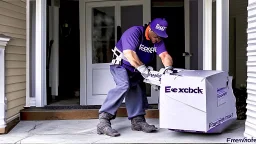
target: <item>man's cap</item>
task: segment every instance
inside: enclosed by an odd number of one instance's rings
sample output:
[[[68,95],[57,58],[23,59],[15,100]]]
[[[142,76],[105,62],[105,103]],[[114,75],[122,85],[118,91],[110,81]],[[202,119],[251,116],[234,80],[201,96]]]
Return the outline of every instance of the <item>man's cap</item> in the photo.
[[[159,36],[163,38],[167,38],[168,36],[166,32],[166,30],[168,26],[168,22],[163,18],[155,18],[155,19],[151,21],[150,26],[151,30]]]

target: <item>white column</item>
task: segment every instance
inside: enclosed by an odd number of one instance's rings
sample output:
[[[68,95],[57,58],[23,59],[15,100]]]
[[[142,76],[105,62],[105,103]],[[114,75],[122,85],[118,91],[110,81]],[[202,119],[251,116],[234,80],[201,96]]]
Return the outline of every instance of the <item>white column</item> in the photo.
[[[229,70],[229,0],[216,0],[216,70],[220,70],[228,72]]]
[[[46,0],[36,0],[36,45],[35,50],[36,48],[35,55],[35,69],[36,67],[35,74],[35,89],[36,103],[36,107],[43,107],[46,103]]]
[[[7,99],[5,95],[5,54],[4,56],[5,52],[4,51],[8,41],[10,40],[10,38],[0,34],[0,128],[5,128],[6,126],[6,119],[7,103]]]
[[[206,70],[212,70],[212,0],[202,0],[203,2],[203,69]]]
[[[58,96],[59,77],[59,7],[57,6],[52,5],[53,11],[53,38],[54,42],[52,48],[52,62],[51,60],[52,68],[52,73],[51,71],[52,76],[51,83],[52,81],[51,87],[52,85],[52,95],[54,96]]]
[[[204,32],[203,23],[203,0],[197,0],[198,6],[198,53],[197,51],[198,55],[197,57],[198,59],[198,69],[201,70],[203,69],[203,30]]]
[[[30,45],[30,78],[30,97],[30,107],[32,106],[36,106],[35,95],[36,90],[35,85],[35,77],[36,69],[35,64],[36,66],[35,58],[36,60],[36,53],[35,55],[36,49],[36,1],[34,0],[33,1],[31,0],[30,3],[30,20],[31,24],[30,25],[31,27],[29,28],[30,34],[30,39],[29,37]]]
[[[205,70],[212,70],[212,0],[198,0],[198,69]]]
[[[30,105],[30,40],[29,42],[30,38],[30,0],[26,0],[26,103],[24,107],[29,107]]]
[[[86,22],[86,17],[84,16],[88,14],[85,13],[86,9],[85,2],[80,0],[79,3],[79,19],[80,37],[80,105],[86,105],[87,103],[87,99],[86,95],[87,91],[87,79],[86,74],[87,70],[86,69],[87,65],[86,56],[86,42],[85,44],[86,36],[86,30],[85,26]]]

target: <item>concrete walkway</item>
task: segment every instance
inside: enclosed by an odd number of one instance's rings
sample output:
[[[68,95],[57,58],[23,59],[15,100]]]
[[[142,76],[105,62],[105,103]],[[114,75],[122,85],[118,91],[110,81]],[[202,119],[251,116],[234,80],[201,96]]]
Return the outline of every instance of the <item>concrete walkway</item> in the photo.
[[[91,120],[65,120],[43,121],[21,121],[12,131],[5,135],[0,135],[0,143],[227,143],[227,138],[237,139],[240,138],[244,138],[243,134],[244,130],[244,121],[238,121],[232,126],[222,134],[214,135],[199,134],[185,133],[181,133],[170,131],[166,129],[161,129],[155,133],[151,133],[135,132],[130,129],[130,121],[126,118],[118,118],[112,121],[113,128],[117,129],[122,135],[118,137],[110,137],[103,135],[98,135],[96,132],[97,119]],[[158,119],[146,119],[150,124],[154,124],[158,127]]]

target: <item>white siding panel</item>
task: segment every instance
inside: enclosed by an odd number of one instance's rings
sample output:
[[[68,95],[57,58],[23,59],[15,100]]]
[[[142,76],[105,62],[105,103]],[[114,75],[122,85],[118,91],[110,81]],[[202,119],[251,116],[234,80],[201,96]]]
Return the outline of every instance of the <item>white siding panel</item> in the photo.
[[[18,0],[3,0],[4,2],[9,3],[16,6],[24,8],[26,8],[26,3],[24,1]]]
[[[13,27],[6,25],[8,26],[2,25],[0,25],[0,29],[1,33],[8,33],[17,34],[21,35],[26,36],[26,30],[24,29],[17,28]]]
[[[26,54],[26,47],[22,46],[9,46],[7,50],[6,48],[6,53],[11,54]]]
[[[24,93],[26,90],[26,2],[19,0],[0,0],[0,33],[11,37],[11,39],[8,44],[5,50],[6,53],[5,58],[5,91],[8,102],[7,105],[7,119],[11,118],[12,116],[16,116],[25,104],[25,98],[26,94]]]
[[[7,71],[4,73],[6,73],[6,77],[13,76],[17,76],[26,75],[26,69],[24,68],[19,69],[21,68],[14,68],[12,69],[10,68],[5,70]]]
[[[21,90],[12,92],[6,94],[7,100],[8,101],[10,101],[18,99],[22,97],[25,97],[26,95],[26,90]]]
[[[8,3],[4,1],[0,0],[0,7],[3,8],[4,8],[15,11],[16,12],[23,13],[21,14],[26,14],[26,12],[25,8],[15,5],[11,4],[13,3]]]
[[[0,14],[0,20],[1,18],[0,24],[5,26],[9,26],[17,28],[24,29],[22,30],[26,29],[26,21],[24,20],[16,19],[11,17],[5,16]]]
[[[247,137],[256,137],[256,47],[256,20],[256,0],[249,0],[248,7],[248,19],[247,42],[248,40],[247,45],[248,45],[247,50],[247,91],[248,95],[247,102],[247,111],[246,113],[247,117],[245,125],[245,131],[244,135]]]
[[[0,14],[3,15],[17,19],[24,20],[26,20],[26,15],[18,12],[16,12],[12,10],[7,9],[0,7]]]

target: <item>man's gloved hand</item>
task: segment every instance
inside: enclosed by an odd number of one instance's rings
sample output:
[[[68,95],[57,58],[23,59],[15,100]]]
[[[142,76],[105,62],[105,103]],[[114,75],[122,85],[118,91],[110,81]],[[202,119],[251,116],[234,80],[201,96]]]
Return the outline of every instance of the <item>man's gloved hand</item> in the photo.
[[[173,70],[173,67],[171,66],[167,66],[166,65],[165,70]]]
[[[159,72],[162,74],[166,73],[166,71],[170,71],[168,70],[173,71],[173,67],[171,66],[166,66],[165,68],[161,68]]]
[[[137,69],[145,79],[146,78],[150,75],[150,69],[145,66],[146,65],[142,65],[137,68]]]
[[[173,67],[171,66],[166,66],[164,69],[164,73],[167,71],[173,71]]]

